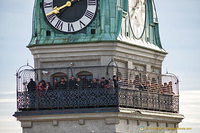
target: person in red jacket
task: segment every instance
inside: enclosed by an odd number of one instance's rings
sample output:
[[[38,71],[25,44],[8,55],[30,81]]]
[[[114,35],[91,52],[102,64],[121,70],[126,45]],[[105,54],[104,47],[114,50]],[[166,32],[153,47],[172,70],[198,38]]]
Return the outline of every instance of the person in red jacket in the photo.
[[[40,96],[44,96],[46,88],[45,90],[45,88],[42,81],[40,81],[38,85],[36,87],[36,93]]]

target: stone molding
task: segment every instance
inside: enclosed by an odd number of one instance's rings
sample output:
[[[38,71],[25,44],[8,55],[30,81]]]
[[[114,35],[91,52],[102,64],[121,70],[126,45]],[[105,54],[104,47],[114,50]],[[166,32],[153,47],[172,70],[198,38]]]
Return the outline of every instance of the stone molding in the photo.
[[[133,56],[138,56],[142,58],[146,58],[155,59],[155,56],[157,60],[162,61],[167,53],[165,51],[161,50],[146,49],[135,46],[117,42],[109,43],[103,42],[105,43],[98,43],[78,44],[73,44],[59,45],[55,45],[35,46],[30,48],[31,51],[34,56],[34,58],[41,58],[39,59],[58,57],[56,58],[64,57],[68,58],[73,57],[78,57],[97,56],[118,56],[122,58],[122,57],[128,59],[132,59],[135,57]]]
[[[142,121],[164,122],[175,123],[180,123],[184,117],[181,114],[164,112],[154,111],[144,110],[134,109],[130,109],[120,108],[120,111],[118,112],[91,113],[80,113],[64,114],[44,115],[44,112],[43,115],[37,114],[39,115],[29,116],[26,115],[22,116],[16,116],[18,121],[28,121],[27,125],[29,126],[31,125],[30,122],[33,121],[47,121],[51,120],[51,121],[55,120],[59,121],[60,120],[65,120],[70,121],[75,120],[79,121],[79,125],[84,124],[84,120],[104,119],[105,119],[105,123],[110,124],[108,123],[113,123],[117,124],[118,123],[117,119],[126,119],[130,120],[132,119]]]

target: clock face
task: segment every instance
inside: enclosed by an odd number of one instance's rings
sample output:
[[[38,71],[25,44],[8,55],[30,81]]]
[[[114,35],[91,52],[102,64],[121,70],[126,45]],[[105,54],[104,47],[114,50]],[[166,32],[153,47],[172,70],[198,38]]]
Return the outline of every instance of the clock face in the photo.
[[[90,23],[93,19],[96,13],[97,7],[97,0],[43,0],[43,4],[44,12],[48,22],[55,28],[60,31],[68,33],[73,33],[81,30],[90,24]]]
[[[146,19],[146,13],[145,13],[146,11],[145,0],[130,0],[128,1],[129,11],[129,15],[131,28],[135,37],[138,39],[140,39],[142,36],[144,32],[145,23]]]

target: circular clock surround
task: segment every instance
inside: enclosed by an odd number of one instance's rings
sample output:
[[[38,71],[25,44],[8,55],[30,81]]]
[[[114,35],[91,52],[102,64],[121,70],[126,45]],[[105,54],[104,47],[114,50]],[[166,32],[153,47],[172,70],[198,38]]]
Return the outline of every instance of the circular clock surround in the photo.
[[[91,23],[95,16],[97,10],[98,0],[43,0],[43,6],[44,14],[46,18],[50,25],[54,27],[56,29],[62,32],[69,33],[74,33],[79,31],[83,29],[89,25]]]
[[[146,19],[146,7],[145,0],[128,0],[128,3],[129,17],[131,29],[136,39],[140,39],[142,36],[144,32]]]

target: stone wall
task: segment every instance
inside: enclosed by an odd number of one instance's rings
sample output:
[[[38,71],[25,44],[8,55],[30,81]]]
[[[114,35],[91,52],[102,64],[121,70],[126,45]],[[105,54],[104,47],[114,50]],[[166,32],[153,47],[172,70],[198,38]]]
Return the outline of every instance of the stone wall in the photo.
[[[101,112],[97,113],[81,113],[75,114],[77,113],[65,114],[49,115],[25,116],[21,116],[17,118],[22,122],[23,133],[135,133],[142,132],[139,128],[144,128],[145,133],[176,133],[178,130],[170,130],[167,128],[176,128],[183,118],[183,116],[178,114],[161,112],[149,111],[140,110],[132,109],[125,109],[121,108],[120,112],[110,112],[106,113]]]

